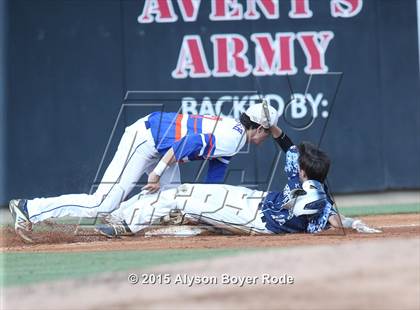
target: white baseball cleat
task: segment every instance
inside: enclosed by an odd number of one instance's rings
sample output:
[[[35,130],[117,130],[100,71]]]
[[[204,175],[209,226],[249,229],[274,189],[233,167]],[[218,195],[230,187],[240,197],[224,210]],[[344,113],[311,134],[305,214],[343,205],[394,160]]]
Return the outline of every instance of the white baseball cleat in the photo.
[[[23,199],[14,199],[9,202],[9,209],[12,215],[14,222],[14,228],[16,233],[23,239],[28,242],[34,242],[28,235],[28,231],[29,233],[32,229],[32,224],[29,219],[29,216],[26,207],[27,200]]]

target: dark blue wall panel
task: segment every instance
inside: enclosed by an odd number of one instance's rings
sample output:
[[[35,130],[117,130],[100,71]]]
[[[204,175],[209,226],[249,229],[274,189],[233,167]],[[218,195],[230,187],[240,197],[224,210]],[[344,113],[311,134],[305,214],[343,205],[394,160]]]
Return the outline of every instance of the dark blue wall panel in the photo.
[[[6,146],[6,90],[7,89],[6,82],[6,48],[5,48],[7,40],[6,38],[7,32],[7,5],[6,0],[0,0],[0,204],[6,195],[6,190],[5,186],[6,182],[6,162],[5,158]]]
[[[311,113],[307,113],[304,119],[290,118],[290,110],[285,110],[279,122],[295,141],[308,140],[317,143],[330,154],[333,162],[329,182],[334,192],[348,192],[393,189],[420,188],[420,105],[417,20],[415,0],[364,0],[361,12],[351,18],[335,18],[331,15],[329,1],[309,1],[314,17],[303,19],[289,19],[290,2],[281,0],[279,19],[267,19],[217,22],[209,20],[210,1],[202,1],[196,22],[183,22],[176,1],[173,2],[178,22],[141,24],[136,20],[143,10],[144,0],[69,1],[59,0],[12,0],[7,8],[7,69],[7,106],[2,109],[8,120],[2,134],[7,134],[7,141],[0,146],[7,150],[3,180],[8,179],[1,203],[13,197],[31,197],[73,192],[87,192],[109,162],[124,127],[153,110],[179,111],[186,96],[198,100],[197,110],[204,96],[211,100],[214,108],[217,100],[224,95],[237,96],[237,100],[252,93],[228,93],[233,90],[258,92],[280,96],[287,103],[292,93],[322,94],[327,104],[318,108],[314,123],[306,130],[297,130]],[[306,64],[305,55],[296,40],[294,52],[297,74],[286,76],[203,78],[174,79],[170,74],[176,65],[184,35],[200,35],[210,69],[214,66],[211,36],[215,34],[236,33],[246,38],[249,46],[248,55],[250,62],[254,64],[254,49],[250,36],[254,33],[303,32],[334,31],[334,37],[330,42],[325,56],[330,73],[310,76],[303,71]],[[283,171],[278,168],[272,176],[278,148],[272,141],[267,141],[261,148],[251,147],[234,158],[226,182],[266,188],[272,177],[271,188],[280,188],[284,181]],[[183,181],[195,181],[200,162],[183,165]],[[150,90],[197,91],[202,92],[143,93]],[[234,103],[226,101],[221,112],[228,114]],[[126,104],[118,120],[114,136],[110,137],[122,104]],[[104,165],[99,167],[108,139],[112,143],[105,155]],[[221,93],[207,92],[220,89]]]
[[[42,195],[72,191],[87,191],[93,179],[106,142],[122,100],[122,74],[121,25],[119,17],[120,5],[118,1],[11,1],[10,6],[9,67],[9,92],[7,116],[8,122],[8,161],[7,165],[8,197]]]

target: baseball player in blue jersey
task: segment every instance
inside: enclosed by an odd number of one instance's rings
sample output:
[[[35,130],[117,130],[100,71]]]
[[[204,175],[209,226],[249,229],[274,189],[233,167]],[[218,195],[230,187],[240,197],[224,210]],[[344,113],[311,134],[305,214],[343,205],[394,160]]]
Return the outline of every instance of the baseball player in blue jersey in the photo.
[[[119,209],[115,218],[123,218],[125,221],[98,226],[97,231],[109,237],[132,234],[143,230],[160,223],[161,219],[176,209],[189,220],[206,223],[234,233],[257,233],[268,234],[305,232],[310,233],[316,233],[326,229],[330,226],[352,228],[362,232],[370,233],[380,232],[367,226],[359,220],[348,218],[340,217],[333,206],[333,202],[324,183],[329,170],[330,160],[326,154],[310,143],[302,143],[297,146],[292,144],[291,140],[276,126],[271,126],[272,135],[286,154],[286,160],[285,171],[289,179],[282,192],[265,192],[238,186],[224,185],[183,184],[176,189],[170,189],[163,191],[158,195],[142,195],[136,196],[125,202],[126,206]]]
[[[110,213],[119,207],[144,173],[149,174],[148,183],[143,189],[151,193],[157,192],[161,188],[166,189],[180,185],[179,163],[194,160],[209,160],[206,182],[211,183],[223,182],[225,171],[231,157],[238,153],[246,143],[261,144],[270,134],[270,127],[277,123],[278,118],[276,110],[265,103],[260,103],[252,106],[242,113],[240,121],[225,117],[218,117],[199,115],[185,115],[173,113],[155,112],[143,118],[126,128],[119,144],[118,149],[107,169],[95,193],[91,194],[73,194],[47,198],[38,198],[29,200],[21,199],[15,199],[10,202],[9,207],[15,220],[15,231],[26,240],[30,241],[29,237],[24,233],[31,230],[33,224],[47,219],[66,216],[79,217],[96,217],[102,213]]]

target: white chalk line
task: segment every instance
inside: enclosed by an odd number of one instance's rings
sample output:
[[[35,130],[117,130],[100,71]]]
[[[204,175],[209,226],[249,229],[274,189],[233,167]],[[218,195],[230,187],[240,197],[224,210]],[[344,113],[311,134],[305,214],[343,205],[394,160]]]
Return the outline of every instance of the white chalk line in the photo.
[[[397,228],[412,227],[416,227],[420,226],[420,223],[415,223],[417,224],[410,224],[394,225],[390,225],[380,226],[377,228]]]

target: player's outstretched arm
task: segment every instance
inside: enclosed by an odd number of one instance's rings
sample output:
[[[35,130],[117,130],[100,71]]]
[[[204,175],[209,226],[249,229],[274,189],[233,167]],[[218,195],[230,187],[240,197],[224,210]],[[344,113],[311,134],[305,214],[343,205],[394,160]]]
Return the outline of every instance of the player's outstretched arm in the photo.
[[[335,228],[344,228],[353,229],[361,233],[381,233],[382,231],[378,229],[369,226],[360,220],[342,216],[343,215],[334,214],[329,217],[329,223]]]
[[[270,129],[271,133],[275,141],[277,142],[284,152],[287,152],[289,148],[293,145],[293,142],[291,140],[277,125],[274,125],[270,127]]]
[[[149,193],[153,193],[157,192],[160,188],[160,178],[163,173],[166,169],[169,166],[175,163],[176,161],[175,154],[173,148],[170,148],[161,159],[154,169],[149,175],[148,180],[148,184],[143,187],[142,190],[145,190],[149,192]]]
[[[274,125],[270,127],[270,131],[274,139],[276,139],[280,137],[283,133],[282,129],[277,126],[278,125]]]
[[[342,220],[344,220],[344,216],[343,218],[342,216],[340,220],[340,215],[335,214],[330,216],[328,222],[329,220],[330,225],[335,228],[342,228]]]

